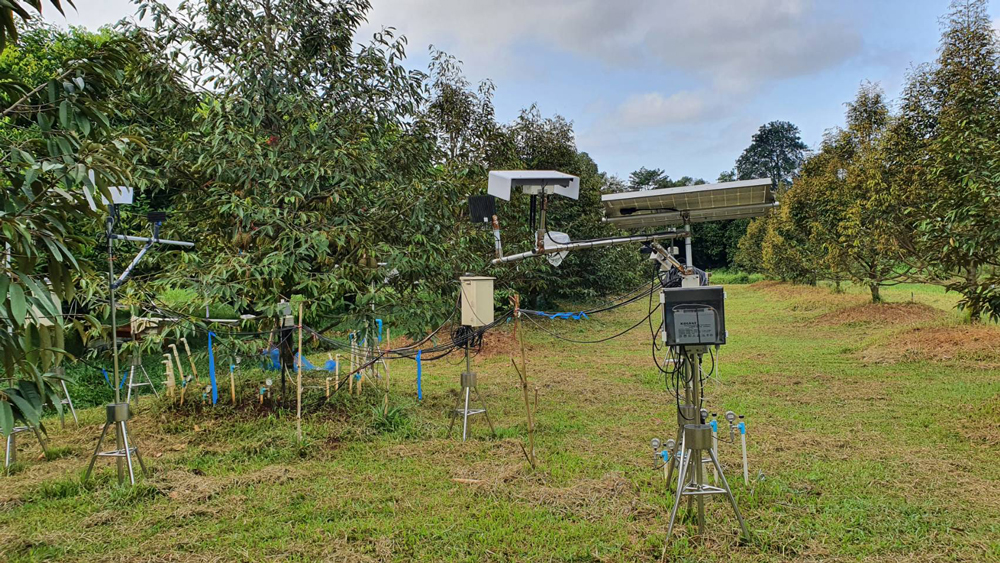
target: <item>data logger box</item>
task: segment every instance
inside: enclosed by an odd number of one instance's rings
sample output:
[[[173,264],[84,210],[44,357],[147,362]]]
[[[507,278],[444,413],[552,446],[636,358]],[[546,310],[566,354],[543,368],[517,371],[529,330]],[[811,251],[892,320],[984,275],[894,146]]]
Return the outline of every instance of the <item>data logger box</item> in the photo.
[[[493,283],[495,278],[484,276],[464,276],[459,278],[461,290],[461,322],[463,326],[479,327],[491,324],[494,320],[494,306]]]
[[[660,298],[663,309],[663,323],[665,344],[672,346],[721,345],[726,343],[725,317],[724,310],[725,292],[722,286],[704,286],[689,288],[662,288]]]

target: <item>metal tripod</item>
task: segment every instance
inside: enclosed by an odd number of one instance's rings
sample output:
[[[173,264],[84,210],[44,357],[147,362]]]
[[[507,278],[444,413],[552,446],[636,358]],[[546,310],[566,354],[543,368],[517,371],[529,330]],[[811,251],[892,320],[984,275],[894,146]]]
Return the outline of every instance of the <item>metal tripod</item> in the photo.
[[[112,457],[118,460],[118,480],[121,485],[124,476],[122,459],[126,460],[127,473],[130,484],[135,485],[135,475],[132,460],[134,456],[138,461],[144,475],[150,476],[136,445],[130,445],[127,427],[127,422],[130,417],[129,403],[106,404],[106,421],[83,479],[84,483],[88,480],[98,457]],[[117,443],[124,444],[124,448],[108,451],[101,451],[101,447],[109,428],[114,424]]]
[[[32,426],[15,426],[5,440],[5,446],[4,469],[7,469],[16,462],[17,447],[16,444],[16,435],[23,432],[33,431],[44,452],[45,448],[45,444],[41,435],[36,427]]]
[[[745,537],[750,536],[713,448],[712,426],[702,420],[701,407],[703,396],[701,381],[701,356],[708,351],[706,346],[687,346],[679,349],[684,360],[683,375],[685,381],[684,404],[678,407],[678,426],[677,441],[680,445],[677,455],[672,456],[667,475],[668,488],[675,464],[679,471],[677,489],[667,531],[667,540],[671,536],[682,497],[688,497],[688,514],[692,512],[694,502],[697,501],[697,515],[700,535],[704,533],[705,518],[704,507],[704,496],[725,494],[733,509]],[[716,485],[721,483],[722,487],[709,485],[704,465],[706,461],[710,462],[717,476]]]
[[[62,389],[63,390],[64,398],[60,399],[60,404],[68,406],[76,424],[79,425],[79,423],[77,415],[65,381],[62,377],[64,374],[64,367],[58,366],[53,369],[57,376],[59,376]]]
[[[749,533],[715,453],[712,448],[712,426],[705,424],[691,424],[685,425],[680,452],[678,486],[670,516],[667,533],[667,539],[671,536],[682,497],[688,496],[688,512],[691,512],[693,500],[697,499],[699,535],[703,535],[705,525],[704,496],[725,494],[733,509],[745,537],[749,537]],[[721,483],[722,487],[708,485],[702,460],[706,451]]]
[[[489,417],[485,404],[482,399],[477,386],[476,375],[471,369],[471,360],[469,344],[467,341],[465,347],[466,371],[461,374],[461,383],[462,391],[456,400],[455,406],[451,414],[451,421],[449,426],[448,435],[450,437],[455,421],[460,414],[463,420],[462,433],[462,442],[467,441],[468,421],[469,416],[480,414],[484,415],[490,428],[491,433],[495,434],[495,429]],[[476,400],[478,400],[483,407],[479,409],[470,409],[470,392],[475,392]],[[464,409],[459,407],[464,394]]]
[[[130,402],[133,389],[145,387],[149,387],[157,398],[160,398],[151,379],[144,367],[141,360],[141,353],[137,350],[133,352],[127,385],[126,403]],[[142,381],[136,378],[136,369],[140,370],[146,381]],[[136,395],[136,403],[138,407],[139,395],[137,390]]]

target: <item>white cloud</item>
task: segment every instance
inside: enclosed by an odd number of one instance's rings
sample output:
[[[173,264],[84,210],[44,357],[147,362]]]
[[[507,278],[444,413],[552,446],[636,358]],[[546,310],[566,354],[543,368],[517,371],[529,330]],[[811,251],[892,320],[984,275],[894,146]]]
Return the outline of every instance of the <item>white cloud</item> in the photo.
[[[857,29],[850,23],[818,8],[812,0],[676,0],[621,2],[594,0],[385,0],[376,2],[366,32],[384,25],[393,25],[410,38],[412,47],[422,49],[431,42],[445,46],[475,68],[487,66],[495,76],[499,61],[508,70],[531,60],[523,51],[545,45],[562,52],[600,60],[609,66],[679,70],[702,76],[727,89],[742,90],[771,79],[805,75],[836,65],[858,53],[862,43]]]
[[[612,119],[620,125],[631,128],[656,127],[667,124],[686,123],[697,121],[705,117],[709,108],[705,93],[698,93],[685,90],[666,96],[656,92],[634,95],[626,99],[619,107]]]
[[[101,26],[116,23],[123,18],[134,22],[138,6],[133,0],[74,0],[75,7],[69,5],[65,2],[62,3],[65,15],[61,14],[48,2],[43,2],[42,16],[48,21],[60,26],[71,25],[80,25],[92,29],[96,29]],[[170,7],[175,7],[179,4],[180,0],[160,0]],[[145,22],[148,23],[148,15]]]

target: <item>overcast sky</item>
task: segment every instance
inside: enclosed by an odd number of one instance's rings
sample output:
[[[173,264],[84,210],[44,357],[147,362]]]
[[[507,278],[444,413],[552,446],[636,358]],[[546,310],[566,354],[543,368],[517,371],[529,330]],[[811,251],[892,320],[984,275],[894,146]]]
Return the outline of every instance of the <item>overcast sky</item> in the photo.
[[[722,170],[729,170],[760,124],[773,120],[788,120],[799,126],[807,143],[816,147],[826,129],[843,123],[843,103],[850,100],[863,80],[878,82],[895,98],[911,65],[933,60],[940,34],[939,19],[947,10],[948,0],[503,0],[373,0],[374,8],[358,40],[387,25],[409,37],[409,66],[426,70],[428,46],[432,44],[462,59],[469,80],[491,79],[497,84],[496,101],[499,119],[510,120],[523,108],[536,102],[544,115],[561,114],[575,124],[577,148],[590,153],[602,170],[624,177],[641,166],[664,168],[671,177],[691,176],[714,180]],[[68,8],[65,19],[45,4],[47,20],[95,28],[132,15],[136,8],[127,0],[75,0],[78,9]],[[995,22],[1000,22],[1000,0],[990,7]]]

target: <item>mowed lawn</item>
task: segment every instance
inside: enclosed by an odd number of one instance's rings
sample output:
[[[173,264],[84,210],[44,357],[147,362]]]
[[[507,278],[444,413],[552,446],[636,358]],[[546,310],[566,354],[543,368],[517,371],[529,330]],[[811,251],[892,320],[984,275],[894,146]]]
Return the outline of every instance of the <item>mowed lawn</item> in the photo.
[[[649,439],[671,437],[675,430],[674,401],[652,359],[649,327],[644,324],[617,340],[590,345],[555,340],[530,322],[526,327],[531,403],[536,403],[538,469],[530,469],[520,447],[526,440],[524,403],[510,357],[517,349],[508,331],[490,337],[474,365],[498,435],[491,437],[482,418],[474,418],[471,441],[445,437],[463,366],[459,354],[423,366],[423,402],[416,402],[415,365],[407,360],[391,362],[391,415],[380,415],[383,394],[369,386],[363,398],[339,394],[321,406],[322,390],[308,390],[303,444],[296,444],[294,414],[259,407],[253,393],[263,374],[243,372],[243,405],[178,411],[145,399],[130,426],[155,475],[133,488],[118,488],[111,462],[101,460],[95,480],[83,487],[80,479],[103,422],[103,409],[84,410],[79,428],[49,420],[52,459],[40,460],[40,449],[22,434],[20,460],[12,475],[0,478],[0,561],[659,561],[672,499],[653,463]],[[971,328],[960,324],[953,297],[934,287],[902,286],[884,291],[890,306],[866,308],[864,292],[763,283],[726,287],[729,342],[721,351],[719,375],[707,385],[709,411],[744,413],[748,428],[751,485],[743,484],[738,445],[722,443],[720,455],[753,538],[740,542],[732,513],[721,497],[709,500],[706,538],[694,538],[695,526],[683,524],[668,541],[666,558],[675,561],[1000,561],[1000,334],[995,326]],[[573,339],[595,339],[622,331],[647,315],[646,301],[586,320],[544,321],[545,328]]]

